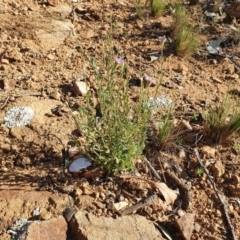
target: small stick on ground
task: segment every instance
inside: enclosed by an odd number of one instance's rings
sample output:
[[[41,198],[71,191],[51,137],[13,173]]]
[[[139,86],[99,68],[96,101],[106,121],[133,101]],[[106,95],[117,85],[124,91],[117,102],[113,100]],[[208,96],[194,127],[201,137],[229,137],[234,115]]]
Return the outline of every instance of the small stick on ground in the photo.
[[[11,97],[19,98],[17,97],[30,96],[40,96],[43,94],[40,92],[37,92],[33,93],[26,93],[14,95]],[[1,106],[0,108],[3,109],[8,102],[10,97],[9,95],[8,97],[7,97],[2,101],[4,102]]]
[[[120,212],[120,214],[123,215],[121,216],[126,215],[138,210],[139,209],[147,205],[158,197],[156,194],[154,194],[150,196],[143,200],[142,200],[136,204]]]
[[[146,162],[148,166],[153,173],[157,180],[158,179],[160,182],[161,180],[161,178],[152,165],[145,156],[144,159]]]
[[[1,105],[1,109],[5,108],[4,107],[7,103],[10,97],[8,96],[5,100],[3,104]]]
[[[156,184],[156,183],[148,179],[146,179],[142,177],[129,175],[121,175],[120,178],[125,179],[131,179],[132,178],[142,180],[154,185]]]
[[[12,97],[16,97],[17,99],[17,97],[30,96],[42,96],[42,93],[40,92],[36,92],[34,93],[24,93],[15,95]]]
[[[231,239],[233,240],[237,240],[237,238],[234,231],[228,212],[227,204],[225,198],[219,191],[216,187],[214,182],[209,174],[206,169],[203,163],[200,158],[199,153],[197,149],[198,148],[194,148],[194,152],[196,156],[198,161],[206,174],[209,180],[212,185],[215,192],[216,193],[219,200],[223,208],[223,211],[225,216],[229,231],[230,236],[231,234]]]
[[[189,208],[191,208],[192,203],[191,188],[191,187],[186,184],[173,173],[169,170],[166,171],[166,176],[168,180],[169,180],[175,185],[179,188],[180,193],[182,200],[182,208],[185,210]]]

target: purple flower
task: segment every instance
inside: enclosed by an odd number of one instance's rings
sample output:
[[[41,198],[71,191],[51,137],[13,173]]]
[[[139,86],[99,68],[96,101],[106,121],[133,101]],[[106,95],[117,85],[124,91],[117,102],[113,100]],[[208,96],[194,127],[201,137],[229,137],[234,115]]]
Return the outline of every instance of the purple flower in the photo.
[[[122,66],[124,63],[124,62],[123,58],[115,57],[115,60],[118,65]]]
[[[165,35],[163,36],[159,36],[158,39],[159,41],[165,43],[167,39]]]
[[[144,81],[150,84],[155,85],[156,85],[156,83],[155,79],[154,79],[150,77],[146,74],[144,72],[143,81]]]

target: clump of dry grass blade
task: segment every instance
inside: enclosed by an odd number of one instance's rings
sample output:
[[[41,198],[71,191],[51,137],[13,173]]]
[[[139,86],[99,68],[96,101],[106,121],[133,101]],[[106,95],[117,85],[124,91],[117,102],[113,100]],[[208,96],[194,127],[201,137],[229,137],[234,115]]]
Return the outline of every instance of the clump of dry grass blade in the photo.
[[[176,3],[174,9],[175,7],[175,12],[173,17],[174,19],[173,23],[171,27],[172,31],[172,35],[175,42],[175,48],[176,54],[183,57],[192,53],[196,50],[198,43],[197,38],[197,34],[194,28],[190,22],[189,16],[186,12],[185,8],[180,5],[182,4]]]
[[[158,126],[152,126],[151,129],[154,129],[152,134],[151,141],[152,139],[151,144],[153,144],[158,150],[162,151],[170,149],[182,149],[184,144],[183,136],[189,131],[181,122],[176,125],[170,118],[170,115],[165,116],[167,117],[162,117],[162,118],[157,125]]]
[[[167,125],[167,126],[160,129],[159,132],[159,146],[161,150],[174,149],[182,149],[184,144],[183,136],[186,131],[187,131],[181,123],[180,123],[176,126],[172,126],[168,124]]]
[[[207,138],[209,138],[213,141],[219,144],[229,141],[234,134],[240,129],[240,112],[235,111],[231,114],[230,115],[231,111],[234,107],[233,101],[230,100],[227,96],[218,106],[210,108],[206,114],[205,115],[204,131]]]

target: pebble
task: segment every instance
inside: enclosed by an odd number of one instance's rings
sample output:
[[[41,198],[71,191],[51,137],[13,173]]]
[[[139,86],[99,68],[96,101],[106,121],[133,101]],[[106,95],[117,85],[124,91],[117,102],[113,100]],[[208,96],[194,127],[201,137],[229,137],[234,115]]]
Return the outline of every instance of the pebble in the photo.
[[[89,90],[89,88],[86,82],[78,81],[73,81],[73,90],[76,95],[86,95]]]
[[[45,220],[49,220],[52,216],[51,212],[47,211],[46,209],[42,209],[40,215],[41,219]]]
[[[9,144],[4,144],[1,146],[2,150],[7,152],[11,151],[11,145]]]
[[[47,0],[48,4],[52,6],[57,6],[59,4],[59,0]]]
[[[6,172],[10,171],[9,170],[7,167],[3,167],[2,166],[1,171]]]
[[[63,215],[67,222],[69,222],[72,218],[76,212],[77,211],[73,208],[66,208],[64,212],[63,211]]]
[[[74,195],[76,196],[74,197],[78,197],[82,195],[83,193],[83,191],[82,190],[78,188],[79,189],[75,189]]]
[[[22,54],[15,49],[13,49],[9,54],[9,58],[14,60],[17,61],[21,61],[22,59]]]
[[[196,222],[194,225],[194,228],[197,233],[199,233],[201,229],[201,225],[200,224]]]
[[[60,100],[61,99],[61,95],[56,88],[55,90],[52,90],[54,91],[50,93],[50,95],[53,99]]]
[[[55,56],[52,54],[48,54],[47,57],[49,60],[54,60]]]

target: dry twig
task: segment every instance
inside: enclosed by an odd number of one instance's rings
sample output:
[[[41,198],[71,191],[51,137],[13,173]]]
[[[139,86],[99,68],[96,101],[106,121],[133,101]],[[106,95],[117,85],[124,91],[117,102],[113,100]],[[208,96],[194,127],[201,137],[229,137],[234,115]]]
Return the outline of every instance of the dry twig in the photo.
[[[167,179],[169,180],[179,188],[180,193],[182,200],[182,208],[185,210],[189,208],[191,208],[192,197],[191,194],[191,186],[189,186],[186,184],[173,173],[169,170],[167,170],[166,173]]]
[[[228,212],[227,204],[225,198],[219,191],[216,187],[214,182],[209,174],[206,169],[203,163],[200,158],[199,153],[197,149],[198,148],[194,148],[194,152],[196,156],[198,161],[206,174],[209,180],[212,185],[215,192],[216,193],[219,200],[223,208],[223,211],[225,216],[229,231],[230,236],[231,234],[231,239],[233,240],[237,240],[237,238],[236,236],[232,225],[230,219]]]
[[[142,200],[136,204],[126,209],[121,212],[120,212],[122,216],[125,215],[126,215],[138,210],[139,209],[147,205],[158,197],[156,196],[158,195],[154,194],[150,196],[143,200]]]
[[[1,105],[1,109],[3,109],[6,104],[7,104],[10,97],[9,96],[3,101],[5,102]]]
[[[14,95],[12,97],[16,98],[26,96],[40,96],[43,94],[40,92],[36,92],[34,93],[26,93]],[[8,102],[10,98],[10,96],[6,97],[3,101],[4,102],[1,106],[0,108],[3,109]]]
[[[161,178],[154,168],[150,162],[149,160],[148,162],[148,160],[145,156],[144,159],[146,162],[148,166],[153,173],[156,178],[160,181],[161,181]]]

